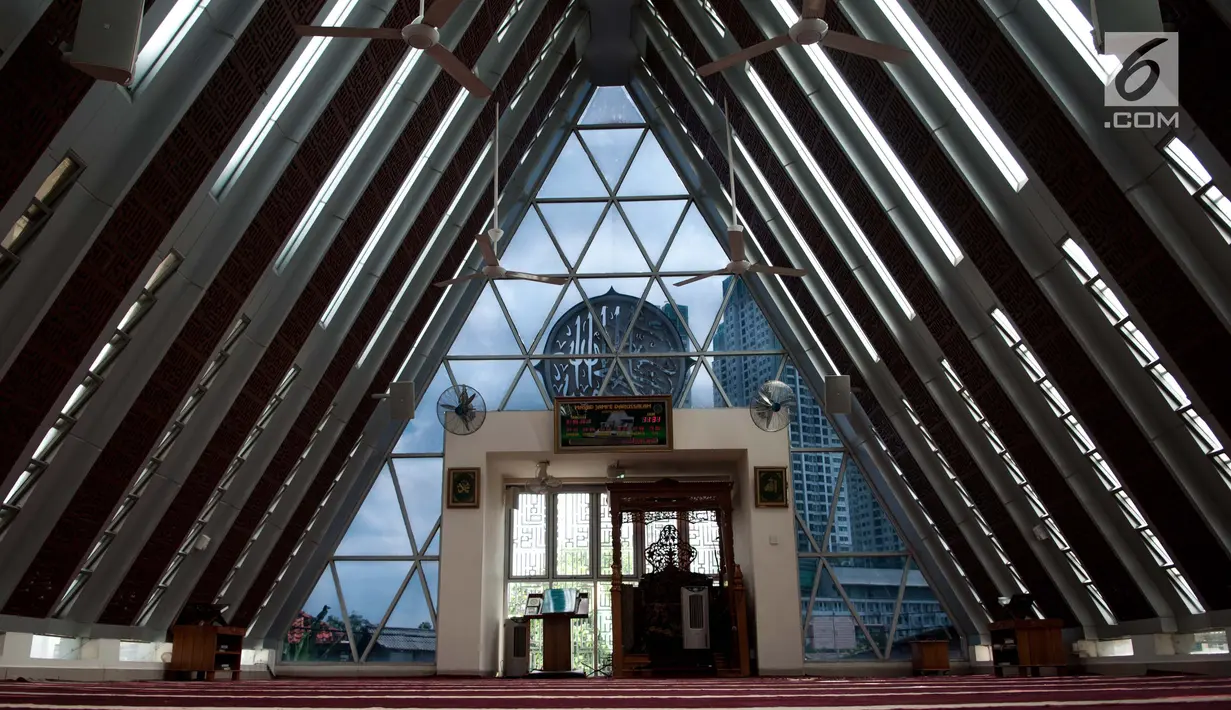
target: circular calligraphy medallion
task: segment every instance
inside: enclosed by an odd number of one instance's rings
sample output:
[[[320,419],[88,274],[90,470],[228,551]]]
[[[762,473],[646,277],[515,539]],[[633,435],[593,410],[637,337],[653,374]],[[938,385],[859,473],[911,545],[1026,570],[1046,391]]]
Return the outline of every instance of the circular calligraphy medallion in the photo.
[[[693,361],[685,357],[636,357],[641,353],[680,353],[685,351],[686,338],[682,324],[669,317],[664,310],[647,302],[637,311],[639,298],[611,291],[590,300],[593,312],[582,302],[567,310],[551,327],[544,342],[543,354],[576,356],[572,359],[543,359],[536,367],[552,395],[561,397],[598,395],[611,367],[616,367],[611,356],[613,347],[619,348],[628,378],[618,369],[611,375],[605,395],[630,396],[634,394],[627,378],[634,381],[638,395],[669,394],[680,397]]]

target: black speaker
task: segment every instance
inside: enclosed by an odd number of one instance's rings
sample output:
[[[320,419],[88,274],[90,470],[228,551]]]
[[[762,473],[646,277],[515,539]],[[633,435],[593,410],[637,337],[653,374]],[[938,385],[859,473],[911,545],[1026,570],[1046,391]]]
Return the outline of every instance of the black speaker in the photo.
[[[845,375],[825,376],[825,387],[824,410],[827,415],[852,414],[852,401],[850,377]]]

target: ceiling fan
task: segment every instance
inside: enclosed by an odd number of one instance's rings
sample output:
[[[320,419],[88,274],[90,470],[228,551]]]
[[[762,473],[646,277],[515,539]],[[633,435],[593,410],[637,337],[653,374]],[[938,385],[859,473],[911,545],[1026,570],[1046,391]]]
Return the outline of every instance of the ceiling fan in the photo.
[[[850,34],[830,31],[829,26],[823,19],[827,0],[804,0],[800,19],[788,29],[786,34],[774,37],[697,68],[698,74],[703,77],[716,73],[794,42],[800,45],[820,44],[826,47],[892,63],[904,63],[912,57],[911,53],[901,48],[869,40]]]
[[[445,287],[479,278],[527,280],[556,285],[567,285],[568,279],[564,277],[554,277],[510,271],[502,267],[494,247],[504,235],[504,231],[498,227],[499,185],[498,181],[499,159],[499,104],[495,104],[496,127],[492,150],[493,162],[493,206],[492,227],[487,232],[476,235],[476,240],[482,255],[484,266],[480,271],[437,283],[436,286]]]
[[[730,185],[731,209],[731,217],[728,228],[728,242],[731,261],[722,269],[690,278],[675,284],[677,287],[687,285],[708,278],[725,275],[741,275],[747,272],[774,274],[797,277],[805,276],[808,272],[804,270],[749,262],[746,255],[743,228],[738,221],[734,172],[735,156],[733,149],[732,131],[729,118],[728,107],[724,100],[724,113],[727,113],[727,149]]]
[[[476,96],[487,99],[493,92],[467,67],[453,54],[439,43],[440,36],[438,29],[448,21],[462,0],[435,0],[430,9],[425,9],[425,0],[420,0],[420,13],[414,22],[402,28],[364,28],[297,25],[295,29],[300,36],[312,36],[390,40],[403,40],[413,48],[421,50],[438,64],[462,86]]]

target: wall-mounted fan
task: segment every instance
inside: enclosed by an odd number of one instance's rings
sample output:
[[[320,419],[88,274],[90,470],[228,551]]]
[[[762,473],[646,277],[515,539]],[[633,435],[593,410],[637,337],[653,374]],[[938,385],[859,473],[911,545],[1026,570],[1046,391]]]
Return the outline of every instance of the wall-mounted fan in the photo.
[[[550,490],[558,488],[562,486],[563,482],[559,479],[549,474],[548,471],[549,461],[541,461],[536,464],[536,475],[534,481],[525,487],[526,493],[537,494],[542,494],[546,493]]]
[[[464,436],[476,432],[484,423],[486,415],[485,401],[478,391],[467,385],[459,385],[445,390],[438,399],[437,411],[439,420],[446,430],[452,434]]]
[[[770,380],[761,385],[749,406],[751,416],[755,424],[764,431],[773,432],[780,431],[789,425],[792,415],[797,406],[796,395],[788,385],[780,381]]]

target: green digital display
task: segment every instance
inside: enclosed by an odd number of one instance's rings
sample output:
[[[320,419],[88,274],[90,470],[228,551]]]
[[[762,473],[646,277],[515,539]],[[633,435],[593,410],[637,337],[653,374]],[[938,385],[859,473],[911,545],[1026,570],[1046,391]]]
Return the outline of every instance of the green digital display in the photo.
[[[604,450],[670,450],[673,446],[671,426],[672,412],[671,396],[645,396],[641,397],[613,397],[559,398],[555,399],[556,429],[556,452]]]

